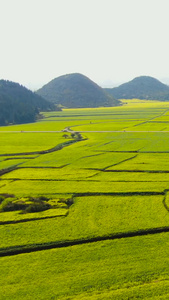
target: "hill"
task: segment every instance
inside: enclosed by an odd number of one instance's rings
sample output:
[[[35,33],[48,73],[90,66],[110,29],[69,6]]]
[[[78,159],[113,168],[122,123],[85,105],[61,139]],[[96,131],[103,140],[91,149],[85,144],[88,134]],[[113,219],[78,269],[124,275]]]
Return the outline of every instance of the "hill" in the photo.
[[[0,80],[0,125],[16,124],[23,123],[34,122],[39,112],[40,111],[53,110],[55,109],[54,105],[44,99],[26,88],[17,83],[9,81],[4,80]]]
[[[65,107],[70,108],[82,108],[89,107],[110,106],[115,106],[121,103],[112,96],[108,94],[99,86],[84,75],[77,73],[72,74],[64,75],[54,79],[37,91],[37,94],[54,103],[59,104]]]
[[[152,77],[146,76],[141,76],[133,79],[133,80],[123,84],[118,87],[104,90],[107,92],[118,99],[130,99],[134,98],[143,99],[154,100],[169,101],[169,87],[158,80]]]

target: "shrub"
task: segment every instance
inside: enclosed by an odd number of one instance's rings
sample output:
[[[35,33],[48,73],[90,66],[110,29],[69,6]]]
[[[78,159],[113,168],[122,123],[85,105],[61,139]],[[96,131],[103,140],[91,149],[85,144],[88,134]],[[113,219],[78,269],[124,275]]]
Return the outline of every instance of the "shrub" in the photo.
[[[28,205],[25,201],[12,198],[7,198],[3,200],[0,206],[0,210],[1,212],[10,211],[24,210]]]
[[[43,196],[39,196],[38,199],[44,201],[48,201],[50,199],[46,197],[42,195]]]
[[[68,208],[73,204],[73,199],[71,198],[66,199],[62,198],[58,201],[58,203],[62,203],[66,204]]]
[[[57,208],[61,206],[57,204],[59,203],[63,203],[65,207],[69,208],[70,205],[72,205],[73,201],[72,199],[60,199],[59,201],[55,199],[56,200],[51,200],[48,198],[44,196],[40,196],[38,197],[34,197],[22,198],[18,199],[10,197],[6,198],[2,197],[2,201],[0,204],[0,212],[15,211],[20,210],[22,214],[23,213],[28,213],[39,212],[50,209],[51,208]]]
[[[0,205],[4,199],[4,197],[0,195]]]
[[[3,200],[0,206],[0,211],[2,212],[9,211],[13,211],[14,209],[12,201],[13,201],[13,198],[7,198]]]
[[[26,213],[30,213],[43,211],[51,208],[51,205],[42,201],[37,202],[39,201],[35,202],[29,205],[25,210]]]

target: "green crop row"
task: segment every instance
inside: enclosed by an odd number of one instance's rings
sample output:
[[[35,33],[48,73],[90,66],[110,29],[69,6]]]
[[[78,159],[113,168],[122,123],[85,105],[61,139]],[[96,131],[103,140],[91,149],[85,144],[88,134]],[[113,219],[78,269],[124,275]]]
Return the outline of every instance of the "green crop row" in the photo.
[[[72,180],[84,180],[91,176],[93,176],[98,172],[96,171],[89,170],[83,169],[73,169],[68,166],[68,167],[63,168],[59,169],[51,168],[28,168],[30,169],[25,168],[19,169],[1,176],[2,179],[19,179],[23,180],[27,179],[31,179],[36,180],[34,179],[43,180],[59,180],[63,179],[67,181]]]
[[[70,181],[75,182],[79,185],[81,181],[88,181],[90,185],[90,181],[109,182],[128,182],[130,185],[130,182],[145,182],[147,186],[148,182],[155,182],[159,183],[161,182],[165,183],[165,182],[169,183],[169,173],[161,173],[157,171],[156,173],[148,172],[150,171],[145,172],[133,171],[129,172],[125,171],[121,172],[116,171],[116,173],[113,168],[109,169],[108,168],[108,172],[103,172],[94,170],[80,169],[81,168],[71,169],[69,166],[61,169],[48,168],[44,169],[45,168],[33,168],[25,169],[27,168],[19,169],[1,176],[2,180],[24,180],[22,183],[24,187],[25,181],[38,180],[49,181],[47,180],[56,181],[60,181],[64,180],[66,184],[70,185]]]
[[[56,209],[51,209],[40,212],[29,213],[25,214],[21,213],[21,211],[16,211],[6,212],[0,213],[0,222],[0,226],[2,226],[1,224],[13,223],[23,220],[22,221],[28,220],[27,221],[49,218],[53,217],[66,216],[67,213],[67,209],[65,208],[58,208]]]
[[[31,132],[33,133],[0,133],[1,147],[0,151],[0,155],[3,154],[27,153],[38,151],[47,150],[54,147],[58,144],[65,142],[65,139],[63,138],[61,133],[35,133]]]
[[[121,164],[114,166],[110,167],[109,170],[132,170],[151,171],[169,171],[169,153],[138,153],[133,159],[126,161],[125,161]]]
[[[146,182],[136,182],[132,184],[128,182],[126,177],[126,182],[122,182],[102,181],[98,181],[93,178],[93,180],[59,180],[55,181],[27,180],[8,180],[0,180],[0,194],[7,193],[13,194],[18,197],[31,195],[32,196],[38,196],[43,194],[46,195],[66,193],[100,193],[144,193],[148,192],[157,193],[162,193],[165,189],[169,189],[169,181],[156,182],[158,181]]]

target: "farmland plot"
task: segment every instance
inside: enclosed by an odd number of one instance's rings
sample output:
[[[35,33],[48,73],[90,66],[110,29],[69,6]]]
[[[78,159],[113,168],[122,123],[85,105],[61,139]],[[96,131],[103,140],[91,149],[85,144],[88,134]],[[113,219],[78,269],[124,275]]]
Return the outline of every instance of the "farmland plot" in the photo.
[[[167,299],[169,295],[169,281],[168,270],[169,266],[168,247],[169,233],[156,235],[128,238],[111,241],[105,241],[63,248],[18,255],[14,257],[5,257],[1,258],[0,272],[4,274],[0,278],[2,300],[19,299],[29,299],[33,298],[38,299],[76,299],[80,300],[107,299]]]

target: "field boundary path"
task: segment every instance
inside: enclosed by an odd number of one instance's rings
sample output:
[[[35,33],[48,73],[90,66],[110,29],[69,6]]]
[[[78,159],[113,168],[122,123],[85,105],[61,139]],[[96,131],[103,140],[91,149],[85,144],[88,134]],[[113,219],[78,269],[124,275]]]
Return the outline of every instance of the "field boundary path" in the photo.
[[[169,226],[165,226],[165,227],[152,228],[148,229],[144,229],[136,231],[126,232],[114,234],[106,236],[100,236],[91,238],[83,239],[78,239],[67,241],[60,242],[60,241],[53,242],[41,244],[27,245],[20,246],[16,247],[11,247],[3,249],[4,248],[0,249],[0,257],[8,256],[12,256],[20,254],[30,253],[40,251],[48,250],[58,248],[62,248],[79,245],[98,242],[102,241],[120,239],[125,238],[129,238],[148,235],[164,233],[169,232]]]

